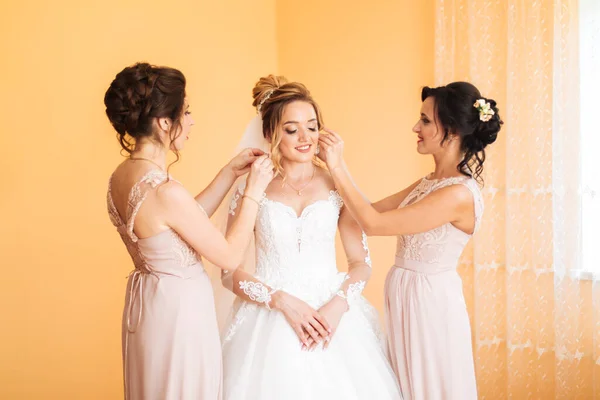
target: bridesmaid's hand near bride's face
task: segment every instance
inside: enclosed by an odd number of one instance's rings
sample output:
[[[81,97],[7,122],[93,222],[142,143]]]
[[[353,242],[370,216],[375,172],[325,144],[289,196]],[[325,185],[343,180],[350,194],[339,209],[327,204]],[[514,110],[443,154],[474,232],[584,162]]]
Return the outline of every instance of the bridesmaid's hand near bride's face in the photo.
[[[257,202],[261,199],[267,187],[274,177],[274,169],[272,161],[268,155],[264,154],[256,159],[256,161],[252,164],[250,173],[247,180],[247,184],[245,194],[252,198]]]
[[[319,134],[319,141],[320,151],[318,157],[325,161],[329,170],[331,171],[339,166],[341,166],[343,162],[343,152],[344,142],[340,135],[326,128],[322,129],[328,134]]]
[[[253,148],[246,148],[231,160],[226,166],[231,169],[236,178],[241,176],[249,172],[252,164],[261,156],[265,154],[262,150]]]

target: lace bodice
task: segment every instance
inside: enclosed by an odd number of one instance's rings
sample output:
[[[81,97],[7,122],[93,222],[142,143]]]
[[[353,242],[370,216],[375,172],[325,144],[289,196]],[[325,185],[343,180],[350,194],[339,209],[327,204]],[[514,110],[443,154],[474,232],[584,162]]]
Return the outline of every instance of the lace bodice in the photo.
[[[396,256],[398,260],[428,264],[438,264],[448,268],[455,268],[462,253],[471,235],[466,234],[449,223],[426,232],[409,235],[398,236]],[[431,180],[425,177],[404,200],[399,207],[405,207],[418,201],[434,191],[447,186],[459,184],[466,186],[471,192],[473,196],[475,213],[475,231],[479,227],[483,211],[483,198],[475,180],[467,177],[455,177],[439,180]]]
[[[304,301],[316,310],[337,295],[346,299],[350,307],[369,308],[361,294],[370,273],[365,273],[364,266],[370,269],[371,263],[366,235],[360,235],[360,227],[351,228],[346,223],[340,232],[348,260],[348,273],[337,271],[335,241],[343,202],[341,197],[337,191],[330,191],[328,198],[317,200],[310,204],[298,216],[294,209],[287,205],[270,199],[263,195],[255,224],[255,271],[253,275],[255,281],[243,280],[235,281],[233,285],[242,289],[247,297],[240,295],[243,300],[250,300],[255,302],[242,301],[238,308],[234,306],[234,317],[224,337],[225,343],[231,339],[250,311],[260,307],[258,303],[268,306],[269,293],[266,286],[274,290],[282,290]],[[245,181],[236,191],[230,204],[229,213],[235,216],[245,190]],[[377,321],[376,313],[373,313],[373,321]]]
[[[113,202],[111,190],[112,176],[109,182],[107,196],[108,213],[112,223],[117,229],[133,261],[136,270],[149,273],[173,270],[182,267],[188,267],[199,263],[199,258],[196,252],[174,231],[170,229],[148,238],[139,239],[134,232],[134,222],[138,212],[149,192],[168,179],[168,175],[162,170],[154,169],[145,174],[131,189],[127,206],[125,220],[122,219]]]
[[[327,282],[327,278],[338,273],[336,263],[335,240],[339,217],[343,203],[340,195],[335,191],[331,191],[328,198],[315,201],[306,207],[299,216],[291,207],[280,202],[268,199],[265,194],[261,201],[255,227],[255,240],[256,266],[255,276],[265,283],[283,287],[296,287]],[[234,214],[245,188],[243,184],[238,189],[231,203],[230,214]]]
[[[289,273],[293,270],[303,274],[310,273],[318,273],[322,266],[335,269],[335,238],[339,213],[342,203],[341,198],[338,193],[332,191],[328,199],[314,202],[306,207],[298,217],[293,209],[282,203],[263,198],[260,211],[257,217],[256,231],[256,270],[259,275],[267,276],[271,274]]]

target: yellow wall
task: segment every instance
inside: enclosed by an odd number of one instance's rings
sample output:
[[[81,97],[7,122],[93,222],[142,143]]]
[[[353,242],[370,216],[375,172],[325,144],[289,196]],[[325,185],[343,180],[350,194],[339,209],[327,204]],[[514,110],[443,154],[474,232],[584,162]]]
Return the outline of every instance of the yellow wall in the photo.
[[[181,162],[172,172],[193,191],[206,185],[230,153],[252,115],[250,90],[260,75],[277,69],[274,0],[254,1],[145,1],[104,0],[96,2],[61,0],[57,2],[35,1],[4,2],[0,16],[0,52],[3,62],[0,78],[0,108],[3,121],[1,168],[2,173],[0,237],[2,273],[0,280],[1,313],[0,320],[0,399],[122,399],[120,324],[126,278],[132,264],[107,215],[105,197],[108,177],[120,159],[118,142],[104,114],[103,95],[116,72],[139,59],[180,68],[189,80],[188,93],[196,123]]]
[[[188,76],[188,94],[196,124],[180,164],[173,168],[174,173],[192,192],[203,187],[226,161],[253,113],[250,91],[258,76],[279,72],[308,85],[323,108],[327,124],[346,135],[348,161],[359,185],[372,200],[404,187],[427,170],[429,160],[417,157],[411,127],[419,112],[419,86],[433,82],[433,2],[381,1],[366,3],[334,1],[242,0],[139,1],[107,0],[96,2],[26,0],[4,4],[0,17],[0,52],[3,62],[0,80],[2,127],[0,251],[2,270],[0,282],[0,399],[114,399],[122,397],[120,328],[125,282],[131,263],[106,213],[105,196],[108,176],[120,159],[119,148],[104,114],[103,94],[116,72],[139,59],[180,68]],[[380,309],[384,275],[393,260],[393,239],[372,239],[371,245],[376,272],[366,294]]]
[[[351,2],[340,0],[304,0],[300,2],[292,0],[278,0],[277,5],[277,35],[280,73],[291,79],[305,83],[322,108],[326,125],[344,136],[346,160],[357,184],[370,200],[375,201],[402,189],[427,173],[431,165],[430,157],[419,156],[416,151],[416,135],[410,130],[419,117],[420,103],[420,87],[433,84],[434,1],[408,1],[377,0],[368,2]],[[372,278],[365,291],[367,297],[379,310],[383,311],[383,290],[385,275],[394,261],[395,238],[369,238],[374,270]],[[339,266],[344,266],[345,256],[338,253]]]

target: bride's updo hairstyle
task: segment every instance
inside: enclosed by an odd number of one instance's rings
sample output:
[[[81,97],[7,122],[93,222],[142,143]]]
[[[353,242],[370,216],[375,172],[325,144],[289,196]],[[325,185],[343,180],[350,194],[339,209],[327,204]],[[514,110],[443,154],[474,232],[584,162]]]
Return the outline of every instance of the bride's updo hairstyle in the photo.
[[[279,145],[281,141],[281,129],[277,129],[281,122],[284,110],[287,105],[295,101],[302,101],[308,103],[313,106],[317,117],[318,128],[319,132],[323,126],[323,121],[319,106],[312,97],[309,91],[303,84],[296,82],[288,82],[286,78],[281,76],[268,75],[270,76],[260,78],[254,87],[252,92],[253,98],[253,105],[262,116],[263,124],[263,135],[271,144],[271,157],[277,173],[285,176],[284,171],[281,165],[281,154],[279,150]]]

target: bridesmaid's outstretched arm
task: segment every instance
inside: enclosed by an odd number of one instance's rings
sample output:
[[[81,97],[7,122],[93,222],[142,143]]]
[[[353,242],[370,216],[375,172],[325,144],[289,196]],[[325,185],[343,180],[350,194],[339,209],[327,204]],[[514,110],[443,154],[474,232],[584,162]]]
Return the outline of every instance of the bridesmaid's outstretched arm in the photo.
[[[207,187],[195,197],[196,200],[206,212],[210,218],[212,216],[224,199],[227,194],[231,189],[237,178],[249,172],[251,165],[256,159],[264,154],[263,150],[249,148],[244,150],[223,167]]]
[[[401,191],[391,195],[379,201],[372,204],[376,211],[380,212],[380,213],[397,209],[404,200],[415,188],[421,181],[421,179],[418,180],[406,188]]]
[[[320,136],[319,143],[322,149],[323,156],[333,178],[337,189],[352,215],[368,236],[393,236],[425,232],[448,223],[454,223],[458,221],[470,212],[472,214],[474,209],[472,195],[468,188],[461,185],[452,185],[436,191],[427,196],[420,201],[405,207],[382,212],[365,199],[355,185],[343,159],[343,140],[337,133],[327,130],[329,134]]]

